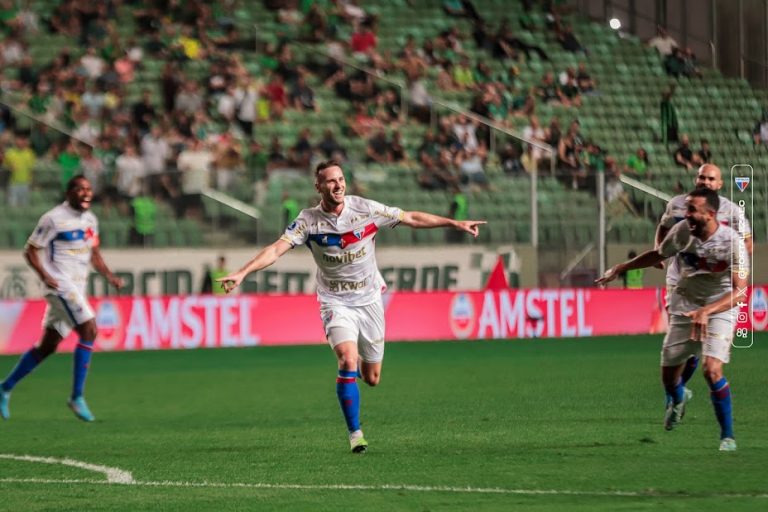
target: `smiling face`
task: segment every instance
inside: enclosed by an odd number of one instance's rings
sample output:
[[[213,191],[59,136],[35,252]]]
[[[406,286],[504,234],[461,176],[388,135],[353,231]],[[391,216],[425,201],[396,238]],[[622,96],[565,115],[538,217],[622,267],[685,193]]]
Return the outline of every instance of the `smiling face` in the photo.
[[[704,233],[709,223],[713,222],[716,214],[707,203],[707,200],[703,197],[696,197],[688,196],[686,199],[686,208],[685,219],[689,226],[693,235],[700,238]]]
[[[342,170],[338,165],[334,165],[321,170],[317,173],[315,186],[321,197],[321,203],[323,210],[330,212],[339,213],[343,207],[346,187],[345,178]]]
[[[91,185],[88,179],[81,177],[76,179],[67,192],[66,197],[68,204],[74,209],[80,211],[85,211],[89,209],[91,205],[93,197],[93,193]]]

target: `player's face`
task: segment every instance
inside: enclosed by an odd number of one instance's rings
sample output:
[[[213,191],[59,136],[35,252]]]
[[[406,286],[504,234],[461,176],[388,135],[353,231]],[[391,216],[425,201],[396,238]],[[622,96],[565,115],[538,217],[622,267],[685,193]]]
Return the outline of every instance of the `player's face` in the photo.
[[[685,218],[690,228],[693,235],[698,237],[701,236],[706,226],[713,219],[713,213],[707,205],[705,197],[689,197],[686,200],[686,211]]]
[[[89,210],[93,198],[93,194],[90,182],[86,179],[78,179],[73,189],[68,192],[67,196],[67,200],[70,206],[75,209],[81,211]]]
[[[327,209],[334,209],[343,203],[346,189],[345,179],[341,168],[337,166],[333,166],[323,170],[317,175],[316,182],[316,189],[320,194],[323,202]]]
[[[696,181],[696,188],[706,188],[717,191],[722,187],[723,183],[720,170],[717,167],[709,165],[704,165],[698,170]]]

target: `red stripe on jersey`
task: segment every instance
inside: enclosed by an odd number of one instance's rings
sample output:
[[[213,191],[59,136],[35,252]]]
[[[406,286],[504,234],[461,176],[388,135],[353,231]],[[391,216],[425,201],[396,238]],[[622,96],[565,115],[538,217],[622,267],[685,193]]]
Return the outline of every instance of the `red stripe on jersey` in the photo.
[[[348,246],[363,240],[363,239],[376,233],[378,229],[375,223],[370,223],[364,227],[362,231],[358,230],[350,232],[345,233],[341,235],[341,247],[344,248]]]

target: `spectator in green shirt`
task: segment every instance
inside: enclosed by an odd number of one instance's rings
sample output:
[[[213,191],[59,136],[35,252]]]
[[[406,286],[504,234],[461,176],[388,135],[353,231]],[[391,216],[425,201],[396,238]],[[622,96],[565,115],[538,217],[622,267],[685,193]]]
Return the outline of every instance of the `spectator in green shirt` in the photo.
[[[66,185],[75,175],[79,174],[80,168],[80,157],[79,152],[73,139],[68,139],[63,150],[59,152],[56,160],[60,167],[60,175],[62,187],[62,191],[66,186]]]
[[[28,136],[19,134],[16,138],[15,145],[6,151],[3,161],[4,166],[9,170],[10,174],[8,193],[8,201],[10,206],[15,207],[22,207],[28,205],[33,168],[36,162],[36,157],[29,144]]]
[[[624,173],[634,178],[646,181],[651,179],[651,172],[648,168],[649,162],[647,152],[642,147],[637,149],[636,154],[630,156],[626,163],[624,170]]]

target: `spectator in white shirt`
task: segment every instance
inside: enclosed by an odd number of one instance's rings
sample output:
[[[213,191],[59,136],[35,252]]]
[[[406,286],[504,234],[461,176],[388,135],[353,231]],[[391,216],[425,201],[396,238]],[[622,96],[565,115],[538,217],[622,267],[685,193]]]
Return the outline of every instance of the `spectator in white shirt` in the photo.
[[[84,74],[91,79],[95,79],[101,76],[106,69],[106,63],[97,53],[95,47],[89,47],[86,52],[87,53],[80,58],[80,65],[84,71]]]
[[[678,45],[674,38],[669,35],[665,28],[658,26],[657,36],[656,36],[648,41],[648,45],[656,49],[663,58],[671,54],[672,54],[673,49],[678,47]]]
[[[144,163],[137,153],[135,146],[131,145],[127,145],[123,153],[116,160],[116,187],[122,199],[128,203],[134,198],[142,193],[142,181],[146,173],[146,169]]]

